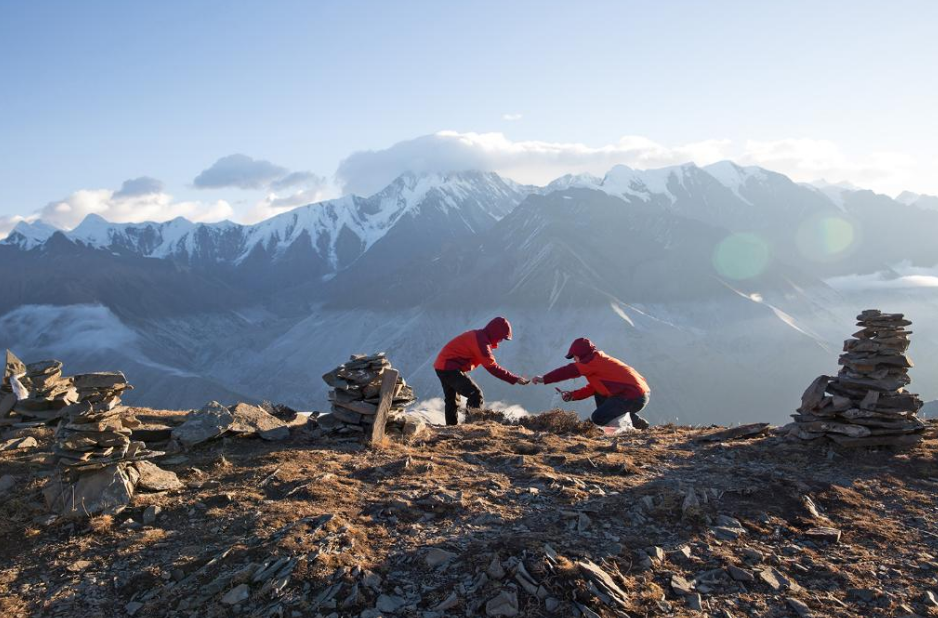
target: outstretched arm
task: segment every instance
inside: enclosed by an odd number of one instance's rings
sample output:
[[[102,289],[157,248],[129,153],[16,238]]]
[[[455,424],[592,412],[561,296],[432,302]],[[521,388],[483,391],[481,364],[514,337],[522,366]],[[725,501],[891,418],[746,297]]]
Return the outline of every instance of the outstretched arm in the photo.
[[[493,376],[511,384],[516,384],[522,381],[521,377],[516,375],[499,365],[493,355],[489,346],[486,346],[483,350],[483,359],[481,365]]]
[[[533,383],[538,383],[549,384],[576,378],[582,376],[575,362],[567,365],[554,370],[542,376],[536,376]]]

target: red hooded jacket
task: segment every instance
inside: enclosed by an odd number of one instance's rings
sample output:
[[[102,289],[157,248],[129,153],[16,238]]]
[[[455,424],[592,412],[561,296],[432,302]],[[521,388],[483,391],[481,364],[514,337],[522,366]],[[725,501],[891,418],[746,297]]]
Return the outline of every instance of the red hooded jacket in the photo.
[[[519,377],[499,365],[492,354],[492,350],[496,348],[501,340],[511,340],[511,327],[508,321],[502,317],[497,317],[489,322],[486,328],[468,331],[456,337],[444,346],[433,365],[436,370],[446,371],[453,370],[468,372],[480,365],[494,376],[511,384],[518,383]]]
[[[587,379],[588,385],[573,392],[572,400],[581,400],[597,394],[606,397],[612,396],[633,399],[649,393],[650,390],[646,381],[639,373],[627,364],[596,349],[592,342],[585,338],[576,340],[571,347],[567,357],[577,356],[580,360],[543,375],[545,385],[583,376]]]

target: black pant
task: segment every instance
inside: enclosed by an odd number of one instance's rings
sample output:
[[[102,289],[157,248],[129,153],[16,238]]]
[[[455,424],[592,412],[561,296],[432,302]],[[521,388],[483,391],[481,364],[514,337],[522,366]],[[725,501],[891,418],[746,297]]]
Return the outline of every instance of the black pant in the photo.
[[[606,425],[611,421],[626,414],[630,414],[634,425],[639,412],[648,404],[648,395],[646,394],[634,399],[628,399],[617,396],[607,397],[597,394],[594,397],[598,408],[592,413],[591,421],[597,425]]]
[[[481,408],[483,404],[483,393],[476,383],[464,372],[456,370],[436,370],[443,389],[445,408],[446,425],[456,425],[458,421],[458,396],[461,395],[467,398],[467,408]]]

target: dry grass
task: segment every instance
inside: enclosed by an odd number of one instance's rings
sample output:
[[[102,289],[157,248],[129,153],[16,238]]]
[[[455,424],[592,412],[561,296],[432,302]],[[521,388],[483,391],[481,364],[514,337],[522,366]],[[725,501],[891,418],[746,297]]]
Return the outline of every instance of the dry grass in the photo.
[[[883,451],[845,453],[830,462],[824,450],[767,437],[741,443],[702,445],[693,441],[699,430],[675,425],[606,439],[568,412],[556,410],[511,422],[498,412],[484,411],[463,426],[432,429],[414,444],[388,443],[377,449],[324,439],[300,429],[286,442],[234,439],[210,443],[185,453],[186,462],[164,465],[185,480],[205,483],[182,491],[137,496],[125,513],[93,518],[85,525],[33,523],[43,512],[40,490],[46,478],[24,467],[10,471],[27,479],[11,496],[18,519],[0,545],[0,569],[13,564],[16,571],[0,571],[0,617],[102,615],[79,590],[83,578],[66,568],[78,560],[91,562],[99,581],[116,582],[100,588],[100,600],[119,610],[137,594],[168,587],[137,613],[137,617],[176,615],[223,616],[231,612],[219,602],[223,589],[191,608],[178,609],[184,598],[195,597],[220,574],[284,556],[302,557],[287,588],[285,614],[317,615],[302,590],[321,591],[344,581],[339,604],[361,577],[349,575],[357,567],[375,571],[383,577],[382,593],[413,584],[423,597],[415,614],[430,608],[487,567],[493,556],[524,560],[529,572],[565,604],[558,615],[572,615],[572,601],[585,604],[603,618],[612,618],[616,612],[595,602],[575,562],[586,558],[602,566],[630,595],[629,615],[662,615],[661,600],[670,604],[673,617],[697,616],[668,587],[671,571],[688,578],[729,563],[742,565],[742,546],[756,547],[807,590],[800,597],[820,616],[885,618],[901,614],[897,602],[908,602],[919,615],[929,615],[920,601],[922,590],[938,588],[938,571],[924,569],[920,555],[938,555],[938,540],[910,529],[934,530],[935,443],[930,441],[900,456]],[[744,591],[725,584],[705,594],[711,613],[779,618],[792,615],[782,599],[758,581]],[[804,519],[798,494],[808,491],[844,535],[842,544],[803,548]],[[740,518],[748,532],[741,540],[715,542],[710,529],[718,513]],[[641,572],[637,550],[651,546],[692,548],[693,558],[670,557]],[[846,587],[884,587],[888,584],[896,600],[862,607],[847,598]],[[428,547],[441,547],[460,555],[449,568],[428,569],[423,559]],[[458,615],[485,610],[468,608],[472,599],[489,599],[514,576],[462,596]],[[148,504],[159,504],[163,511],[153,528],[129,529],[119,525],[130,517],[139,522]],[[683,491],[693,486],[713,497],[692,514],[682,512]],[[543,601],[519,591],[519,618],[543,616]],[[304,517],[333,516],[320,529],[300,525],[275,541],[270,535]],[[360,587],[361,599],[338,615],[356,615],[374,606],[378,592]],[[198,577],[181,592],[169,588],[171,572]],[[545,543],[558,553],[558,564],[550,570],[543,565]],[[197,575],[198,570],[227,548],[234,548],[225,560]],[[884,584],[873,564],[899,574]],[[263,602],[252,599],[242,613],[249,616]],[[578,529],[579,513],[589,514],[586,530]]]
[[[114,522],[113,516],[109,515],[98,515],[89,519],[88,523],[90,531],[95,534],[102,534],[112,529]]]
[[[559,435],[601,436],[603,431],[589,420],[581,420],[575,412],[559,409],[555,409],[550,411],[539,414],[521,417],[516,423],[530,430],[547,432]]]
[[[588,420],[581,420],[575,412],[560,409],[556,409],[537,414],[522,416],[517,419],[511,419],[502,412],[488,409],[467,410],[466,417],[466,423],[479,424],[490,422],[499,424],[519,426],[532,431],[551,433],[557,435],[578,435],[590,437],[597,437],[602,435],[601,429]]]

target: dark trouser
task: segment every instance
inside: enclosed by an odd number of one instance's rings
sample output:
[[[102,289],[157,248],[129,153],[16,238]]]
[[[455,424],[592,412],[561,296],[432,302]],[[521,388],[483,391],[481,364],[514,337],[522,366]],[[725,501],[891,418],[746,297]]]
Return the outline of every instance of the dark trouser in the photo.
[[[617,396],[607,397],[597,394],[594,397],[598,408],[592,413],[591,421],[597,425],[606,425],[613,420],[626,414],[630,415],[633,425],[638,427],[644,423],[636,421],[638,419],[644,420],[638,414],[648,403],[649,399],[647,393],[637,398],[631,399]]]
[[[445,408],[445,419],[447,425],[456,425],[458,421],[458,396],[461,395],[467,398],[467,408],[481,408],[483,404],[483,393],[476,383],[464,372],[456,370],[436,370],[443,389]]]

